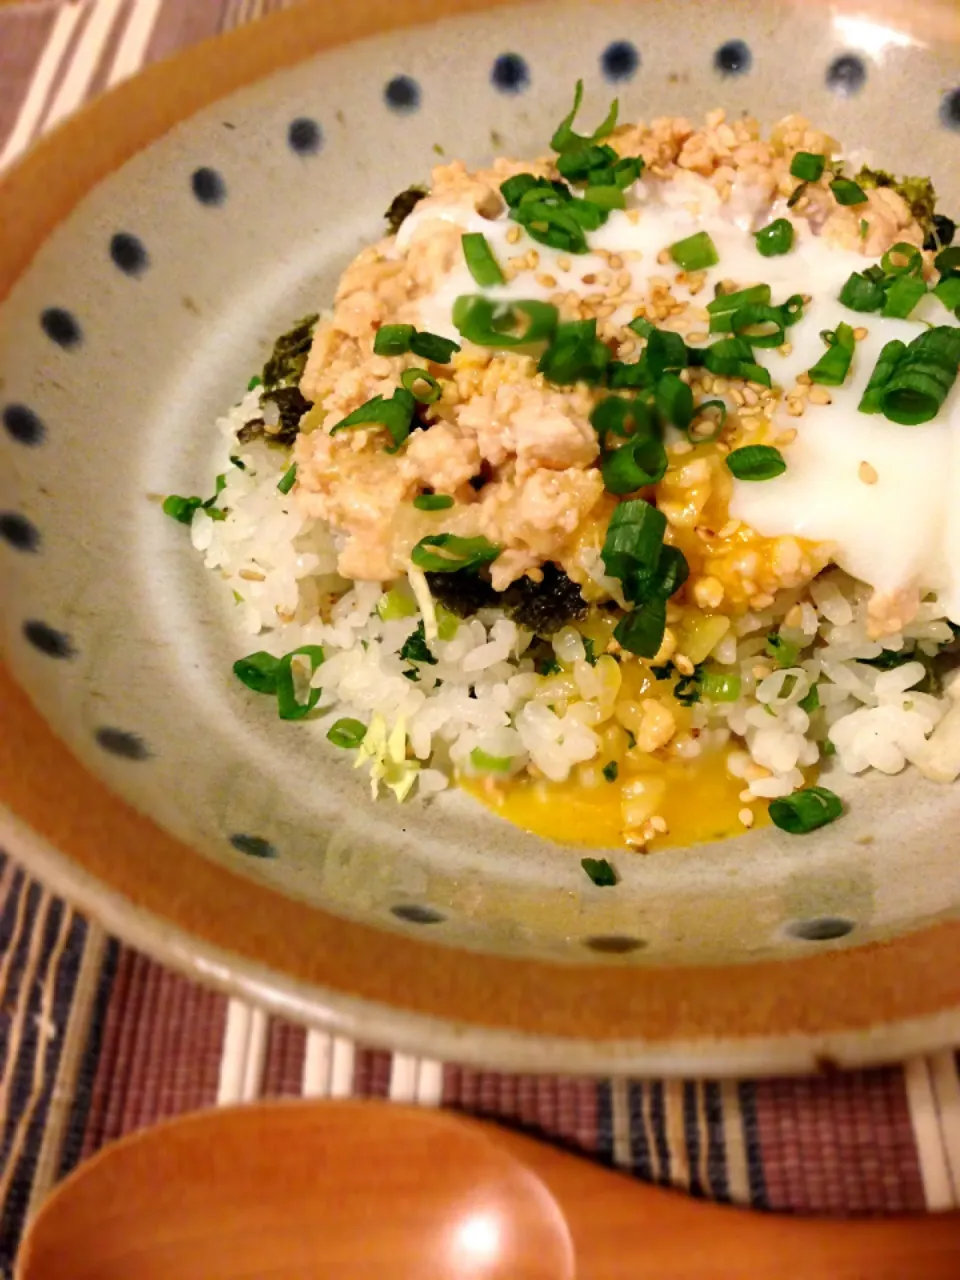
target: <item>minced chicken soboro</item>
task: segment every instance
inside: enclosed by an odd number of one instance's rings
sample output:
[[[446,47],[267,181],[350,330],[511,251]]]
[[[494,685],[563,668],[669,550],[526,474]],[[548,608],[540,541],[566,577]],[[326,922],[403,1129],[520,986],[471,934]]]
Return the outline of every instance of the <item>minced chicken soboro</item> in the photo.
[[[954,622],[960,620],[960,513],[955,452],[960,256],[929,184],[843,161],[836,141],[792,115],[764,139],[756,122],[712,112],[701,129],[678,117],[618,126],[615,107],[594,133],[578,134],[576,108],[558,126],[549,156],[532,162],[502,158],[475,174],[458,161],[435,168],[429,193],[411,188],[390,206],[390,234],[362,252],[343,274],[331,313],[294,326],[221,427],[227,458],[212,499],[170,497],[165,505],[234,592],[238,629],[261,645],[233,668],[249,689],[276,698],[278,713],[354,755],[377,791],[430,796],[456,778],[506,816],[555,838],[648,848],[741,831],[767,819],[802,834],[842,814],[828,775],[917,765],[928,777],[951,782],[960,772],[960,710],[949,692]]]

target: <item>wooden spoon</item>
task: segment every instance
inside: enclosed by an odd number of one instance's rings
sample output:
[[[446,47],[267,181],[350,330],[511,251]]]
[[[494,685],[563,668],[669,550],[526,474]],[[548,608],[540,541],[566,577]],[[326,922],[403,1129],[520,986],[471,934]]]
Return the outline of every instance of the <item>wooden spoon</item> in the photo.
[[[273,1102],[194,1114],[118,1141],[76,1171],[48,1200],[27,1233],[16,1270],[17,1280],[390,1280],[690,1280],[955,1280],[960,1273],[960,1215],[847,1221],[780,1217],[721,1207],[648,1186],[498,1126],[443,1113],[374,1102]]]

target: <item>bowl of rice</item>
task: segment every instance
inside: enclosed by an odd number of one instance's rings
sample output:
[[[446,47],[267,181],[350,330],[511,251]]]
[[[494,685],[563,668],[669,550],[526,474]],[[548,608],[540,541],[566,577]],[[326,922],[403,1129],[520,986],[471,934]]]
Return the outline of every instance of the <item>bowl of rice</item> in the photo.
[[[340,16],[309,4],[155,67],[70,120],[0,182],[11,223],[0,250],[0,546],[4,599],[1,831],[8,849],[60,892],[151,953],[289,1015],[394,1047],[523,1069],[740,1073],[874,1062],[954,1042],[960,1023],[953,966],[960,871],[949,842],[960,770],[960,529],[955,512],[960,349],[957,21],[936,3],[902,16],[787,3],[707,5],[384,4],[368,0]],[[818,51],[785,78],[784,48]]]

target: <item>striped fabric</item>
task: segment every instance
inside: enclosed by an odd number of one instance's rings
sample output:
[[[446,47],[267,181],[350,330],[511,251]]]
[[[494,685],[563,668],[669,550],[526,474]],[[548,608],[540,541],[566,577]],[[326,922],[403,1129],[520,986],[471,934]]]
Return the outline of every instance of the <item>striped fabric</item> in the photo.
[[[799,1080],[727,1081],[638,1081],[499,1074],[364,1048],[342,1038],[300,1029],[189,982],[122,945],[53,897],[0,854],[0,1276],[9,1277],[23,1224],[58,1179],[110,1140],[154,1121],[200,1107],[270,1096],[375,1097],[458,1108],[522,1126],[649,1180],[713,1199],[793,1212],[886,1213],[960,1207],[960,1075],[956,1058],[948,1052],[893,1068]],[[255,18],[287,0],[34,0],[0,6],[0,167],[92,95],[189,43]]]

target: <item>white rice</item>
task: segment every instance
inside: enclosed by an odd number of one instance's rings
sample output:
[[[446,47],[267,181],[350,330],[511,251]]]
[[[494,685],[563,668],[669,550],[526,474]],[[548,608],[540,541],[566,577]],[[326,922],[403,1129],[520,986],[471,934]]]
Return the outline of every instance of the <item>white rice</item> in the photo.
[[[421,664],[417,683],[406,677],[400,651],[424,614],[383,621],[376,610],[384,590],[380,583],[348,582],[336,574],[337,546],[328,529],[301,514],[292,494],[282,495],[276,485],[289,463],[286,452],[262,444],[237,445],[236,431],[259,412],[259,391],[252,391],[218,426],[225,440],[225,486],[217,504],[229,512],[223,521],[197,510],[190,530],[194,547],[235,591],[237,630],[277,657],[306,644],[323,646],[325,660],[313,677],[329,722],[348,715],[372,726],[357,763],[371,763],[374,794],[380,781],[405,796],[415,782],[424,796],[445,788],[453,769],[474,772],[473,751],[510,763],[504,774],[519,774],[532,764],[551,780],[564,780],[576,765],[594,759],[601,743],[582,704],[603,697],[579,634],[569,626],[552,638],[557,659],[573,667],[571,691],[578,698],[562,716],[542,700],[543,681],[526,652],[533,637],[494,609],[459,623],[452,638],[429,640],[436,665]],[[837,763],[852,774],[872,768],[890,775],[930,755],[930,735],[953,702],[916,691],[928,673],[920,659],[883,671],[859,662],[915,642],[918,655],[933,655],[954,636],[935,601],[926,601],[910,626],[880,642],[869,638],[866,625],[869,588],[835,569],[816,579],[805,592],[785,591],[767,612],[745,614],[715,646],[710,659],[741,678],[741,693],[735,703],[701,701],[693,707],[693,727],[700,732],[674,739],[672,751],[687,758],[737,737],[744,747],[729,750],[728,769],[757,798],[781,797],[804,785],[803,770],[819,762],[829,740]],[[771,631],[798,648],[797,666],[778,670],[764,652]],[[619,591],[596,556],[584,570],[616,600]],[[816,682],[821,710],[813,730],[810,715],[798,705]],[[228,464],[227,455],[240,458],[244,469]]]

